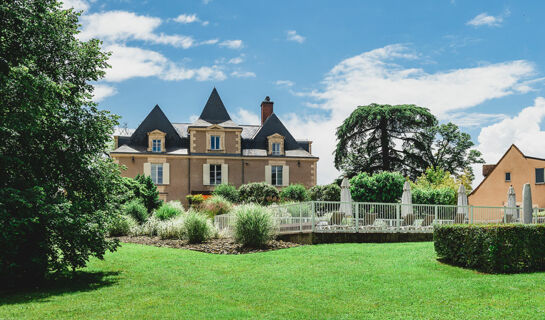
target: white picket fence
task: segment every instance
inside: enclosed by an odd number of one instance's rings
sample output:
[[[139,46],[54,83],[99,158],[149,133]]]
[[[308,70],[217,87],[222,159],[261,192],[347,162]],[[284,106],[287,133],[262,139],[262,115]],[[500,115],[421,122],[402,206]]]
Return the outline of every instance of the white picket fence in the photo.
[[[437,224],[461,224],[520,223],[522,212],[521,208],[473,206],[439,205],[428,205],[418,204],[408,205],[396,203],[331,202],[321,201],[304,202],[270,206],[277,228],[278,233],[315,232],[371,232],[375,233],[380,232],[433,232],[433,226]],[[219,231],[227,231],[232,230],[235,220],[235,216],[227,214],[215,216],[215,224]],[[534,223],[545,223],[545,209],[534,209]]]

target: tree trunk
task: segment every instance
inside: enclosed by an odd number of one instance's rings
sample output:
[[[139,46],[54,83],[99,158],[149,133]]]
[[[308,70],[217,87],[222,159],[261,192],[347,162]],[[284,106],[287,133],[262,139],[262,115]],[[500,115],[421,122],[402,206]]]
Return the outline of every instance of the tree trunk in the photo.
[[[389,152],[389,146],[388,131],[387,127],[388,123],[387,119],[383,118],[382,118],[379,125],[381,133],[381,143],[382,165],[382,169],[385,171],[390,171],[391,168]]]

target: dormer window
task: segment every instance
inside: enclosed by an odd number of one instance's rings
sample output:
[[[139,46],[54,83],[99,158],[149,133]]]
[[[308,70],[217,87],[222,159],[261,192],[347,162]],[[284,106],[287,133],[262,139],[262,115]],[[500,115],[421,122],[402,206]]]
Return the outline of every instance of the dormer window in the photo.
[[[156,153],[160,153],[165,151],[165,138],[166,134],[165,133],[157,129],[147,133],[148,135],[148,146],[147,151],[153,152]]]
[[[281,144],[278,142],[273,142],[272,145],[272,155],[281,155]]]
[[[221,149],[220,142],[220,136],[215,135],[211,135],[210,138],[210,149],[213,150],[219,150]]]
[[[161,144],[161,140],[159,139],[153,139],[152,142],[152,152],[162,152]]]

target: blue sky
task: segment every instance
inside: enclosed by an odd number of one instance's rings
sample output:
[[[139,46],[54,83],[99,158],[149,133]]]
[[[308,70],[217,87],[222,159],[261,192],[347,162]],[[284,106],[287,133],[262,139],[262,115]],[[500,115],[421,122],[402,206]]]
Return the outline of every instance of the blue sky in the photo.
[[[538,1],[209,1],[100,1],[70,0],[64,6],[84,10],[80,37],[84,40],[95,37],[103,40],[105,49],[112,52],[111,66],[105,79],[97,83],[96,99],[102,107],[122,116],[122,122],[134,129],[155,104],[159,104],[172,122],[188,122],[200,113],[212,89],[215,85],[232,117],[242,123],[257,123],[260,103],[267,94],[275,103],[275,111],[296,137],[314,140],[313,152],[321,158],[318,168],[319,183],[327,183],[338,175],[332,165],[332,152],[335,144],[334,130],[356,106],[372,103],[412,103],[429,108],[442,121],[453,121],[469,132],[487,162],[496,162],[510,144],[515,143],[528,155],[545,156],[545,105],[543,79],[545,75],[545,42],[541,40],[545,27],[545,3]]]

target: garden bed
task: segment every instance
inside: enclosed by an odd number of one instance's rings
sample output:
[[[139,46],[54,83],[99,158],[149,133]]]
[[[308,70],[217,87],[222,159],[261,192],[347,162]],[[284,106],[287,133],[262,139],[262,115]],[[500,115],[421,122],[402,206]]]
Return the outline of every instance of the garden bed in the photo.
[[[247,248],[243,247],[239,244],[235,243],[233,239],[225,238],[212,239],[202,244],[190,244],[185,240],[176,240],[162,239],[158,237],[136,236],[137,237],[125,236],[122,237],[114,237],[120,241],[120,242],[141,244],[160,247],[178,248],[217,254],[242,254],[269,251],[294,247],[301,246],[301,244],[290,242],[280,241],[274,240],[270,241],[266,247],[257,249],[253,248]]]

